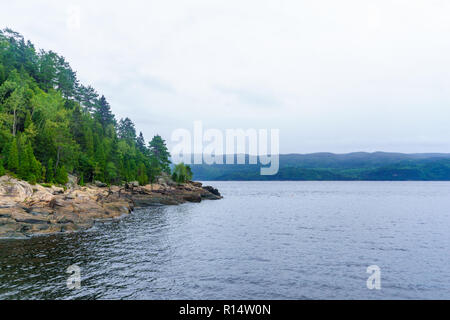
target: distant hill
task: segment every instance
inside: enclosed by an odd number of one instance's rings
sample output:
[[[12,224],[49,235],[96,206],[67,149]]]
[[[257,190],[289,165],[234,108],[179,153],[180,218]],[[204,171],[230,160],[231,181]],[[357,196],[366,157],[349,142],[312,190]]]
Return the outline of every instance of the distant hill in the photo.
[[[305,181],[310,180],[325,181],[329,180],[352,181],[374,180],[379,181],[450,181],[450,154],[440,153],[410,154],[378,152],[372,153],[359,152],[346,154],[321,153],[307,154],[292,154],[280,155],[280,169],[277,175],[271,176],[260,176],[260,165],[191,165],[195,180],[282,180]],[[245,156],[248,164],[249,156]]]

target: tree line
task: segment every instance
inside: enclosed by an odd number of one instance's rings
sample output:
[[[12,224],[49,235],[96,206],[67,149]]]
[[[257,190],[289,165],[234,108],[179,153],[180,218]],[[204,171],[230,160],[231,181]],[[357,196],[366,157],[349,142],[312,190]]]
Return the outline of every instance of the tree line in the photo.
[[[134,123],[128,117],[117,121],[106,98],[98,93],[93,87],[81,84],[77,78],[76,74],[64,57],[52,51],[36,50],[31,41],[25,41],[22,35],[9,29],[0,30],[0,176],[7,173],[31,182],[65,184],[68,180],[68,172],[77,175],[81,184],[98,180],[110,184],[121,184],[128,181],[138,181],[142,185],[152,182],[163,172],[171,174],[170,154],[162,137],[157,134],[147,145],[142,132],[137,134]],[[173,173],[177,181],[184,181],[193,177],[188,168],[181,166]]]

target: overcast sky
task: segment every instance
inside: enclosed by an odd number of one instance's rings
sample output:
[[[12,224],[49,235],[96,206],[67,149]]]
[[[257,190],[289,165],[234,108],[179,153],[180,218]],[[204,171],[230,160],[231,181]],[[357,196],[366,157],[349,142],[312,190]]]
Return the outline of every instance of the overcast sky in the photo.
[[[170,140],[171,132],[178,128],[191,129],[195,120],[202,120],[205,128],[268,128],[280,128],[280,152],[285,153],[376,151],[422,152],[450,152],[450,0],[373,0],[325,0],[293,1],[236,0],[82,1],[1,1],[0,28],[9,27],[21,33],[39,48],[56,51],[68,60],[84,85],[91,85],[107,97],[117,117],[130,117],[147,140],[157,133]]]

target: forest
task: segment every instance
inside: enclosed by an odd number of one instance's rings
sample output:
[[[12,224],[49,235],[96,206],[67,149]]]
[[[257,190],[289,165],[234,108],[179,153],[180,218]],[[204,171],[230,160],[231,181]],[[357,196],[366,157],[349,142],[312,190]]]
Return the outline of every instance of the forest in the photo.
[[[134,123],[128,118],[117,120],[106,98],[89,85],[84,85],[80,83],[75,72],[65,58],[52,51],[38,50],[20,34],[9,29],[0,30],[0,176],[6,173],[18,178],[34,183],[62,184],[68,183],[68,173],[78,176],[80,185],[89,182],[99,181],[109,184],[122,184],[129,181],[138,181],[142,185],[152,182],[163,172],[171,173],[170,156],[165,143],[161,136],[155,135],[147,145],[141,131],[138,135]],[[180,165],[174,173],[177,180],[183,180],[182,174],[190,170]]]
[[[288,154],[279,156],[280,166],[279,172],[272,176],[260,176],[260,164],[254,165],[193,165],[192,170],[197,179],[205,181],[231,180],[242,181],[248,180],[257,181],[279,180],[306,181],[450,181],[450,154],[440,153],[424,153],[410,154],[379,152],[372,153],[360,152],[346,154],[319,153],[309,154]],[[249,158],[247,154],[245,163],[249,163]]]

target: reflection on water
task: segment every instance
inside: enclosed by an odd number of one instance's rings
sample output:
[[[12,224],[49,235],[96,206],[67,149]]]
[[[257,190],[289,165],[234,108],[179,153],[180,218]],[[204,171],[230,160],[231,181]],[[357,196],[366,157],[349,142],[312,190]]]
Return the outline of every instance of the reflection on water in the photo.
[[[74,234],[38,237],[27,240],[0,240],[0,299],[299,299],[338,299],[379,298],[383,299],[450,298],[450,272],[448,268],[448,254],[450,247],[450,182],[217,182],[213,184],[226,196],[223,200],[139,210],[123,220],[97,224],[93,230]],[[382,273],[382,290],[374,291],[366,289],[367,269],[371,264],[380,266]],[[66,286],[68,267],[75,264],[81,268],[81,290],[69,290]]]

